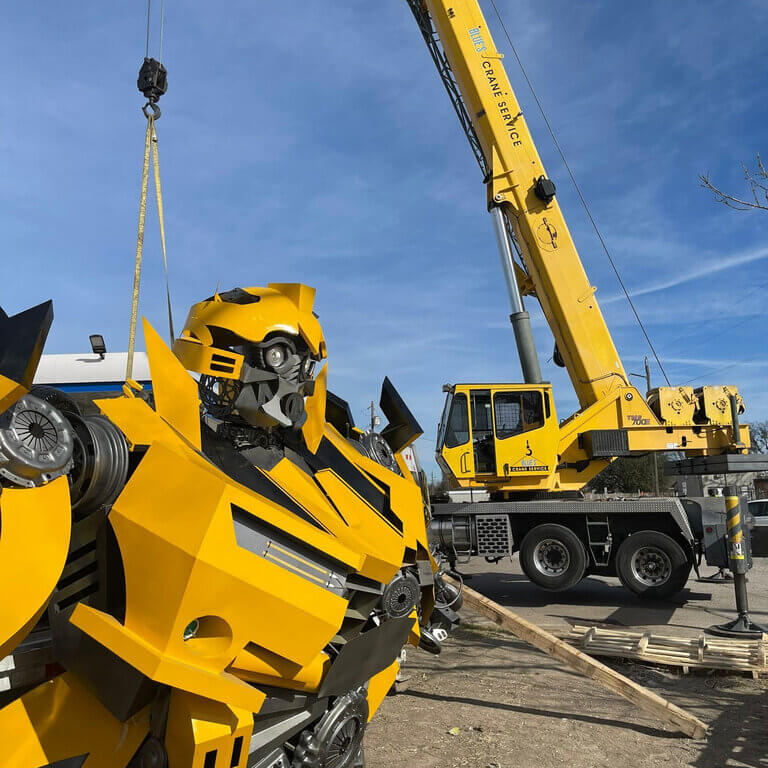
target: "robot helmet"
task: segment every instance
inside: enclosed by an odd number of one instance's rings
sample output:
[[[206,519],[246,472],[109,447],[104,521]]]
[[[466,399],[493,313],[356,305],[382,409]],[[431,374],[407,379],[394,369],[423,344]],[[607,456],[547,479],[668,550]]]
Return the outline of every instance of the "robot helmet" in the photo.
[[[174,343],[174,352],[188,370],[200,373],[200,393],[203,406],[211,416],[227,420],[239,418],[253,426],[269,428],[280,427],[299,429],[306,419],[304,397],[312,394],[314,387],[314,370],[317,363],[326,357],[326,348],[320,323],[312,310],[315,290],[305,285],[271,283],[266,287],[236,288],[213,296],[192,306],[181,335]]]

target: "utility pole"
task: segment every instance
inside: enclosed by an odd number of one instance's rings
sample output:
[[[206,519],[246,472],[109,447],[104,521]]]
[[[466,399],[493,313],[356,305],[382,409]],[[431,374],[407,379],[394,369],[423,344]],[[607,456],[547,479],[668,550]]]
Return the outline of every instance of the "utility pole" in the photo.
[[[657,497],[660,493],[659,483],[658,460],[658,456],[654,453],[652,453],[654,476],[654,492]],[[651,389],[651,375],[648,357],[644,356],[644,363],[646,382],[646,398]]]
[[[629,372],[629,375],[639,378],[644,378],[646,383],[646,398],[651,389],[651,375],[648,357],[644,356],[644,375]],[[652,454],[654,477],[654,492],[657,497],[660,493],[657,457],[655,453]]]
[[[375,406],[374,401],[371,401],[369,408],[370,410],[370,430],[372,434],[375,430],[376,423],[375,410]]]
[[[646,398],[651,388],[651,376],[649,363],[647,355],[644,358],[645,375],[646,379]]]

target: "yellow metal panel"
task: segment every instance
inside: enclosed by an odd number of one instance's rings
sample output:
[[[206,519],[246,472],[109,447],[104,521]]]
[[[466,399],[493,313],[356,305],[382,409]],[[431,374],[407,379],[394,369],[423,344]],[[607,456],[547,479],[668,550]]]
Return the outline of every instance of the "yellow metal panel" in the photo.
[[[350,462],[362,469],[371,481],[383,488],[388,488],[390,495],[390,505],[393,513],[402,521],[404,545],[415,550],[417,542],[427,546],[421,489],[408,471],[400,476],[360,453],[331,425],[326,425],[326,436]]]
[[[316,478],[332,499],[347,522],[356,538],[363,543],[364,560],[360,570],[361,575],[388,584],[402,564],[404,552],[403,538],[389,524],[382,520],[371,506],[331,470],[322,470],[316,473]]]
[[[117,720],[67,672],[36,687],[0,711],[0,745],[3,768],[34,768],[87,755],[83,768],[120,768],[126,765],[143,740],[149,729],[149,712],[147,708],[124,723]]]
[[[259,518],[264,520],[274,527],[284,531],[291,536],[324,553],[335,560],[352,568],[356,568],[361,561],[361,554],[354,545],[343,541],[298,517],[292,512],[262,497],[256,495],[241,486],[231,483],[232,500]],[[325,519],[316,507],[307,504],[307,508],[310,513],[316,513],[321,525]],[[301,502],[302,498],[297,489],[291,487],[292,495]],[[256,499],[257,505],[253,506]]]
[[[27,388],[14,380],[0,374],[0,413],[5,411],[21,397],[28,392]]]
[[[289,488],[293,499],[318,521],[326,529],[332,534],[335,540],[332,551],[324,550],[329,554],[336,552],[334,556],[338,559],[338,548],[343,547],[345,554],[341,561],[358,571],[364,560],[363,547],[360,540],[335,508],[328,500],[328,497],[318,485],[313,478],[288,459],[283,459],[267,473],[273,479],[283,488]],[[318,533],[312,540],[319,547],[322,534]]]
[[[163,341],[145,318],[144,323],[144,332],[153,386],[153,391],[157,413],[194,446],[199,449],[201,444],[200,431],[200,408],[197,385],[178,359]]]
[[[189,452],[177,434],[143,401],[137,398],[115,398],[95,401],[101,410],[123,431],[130,442],[135,445],[148,445],[154,442],[162,441],[168,449],[177,451],[194,465],[208,472],[214,472],[220,480],[252,497],[252,492],[227,477],[200,454]],[[260,514],[271,524],[323,551],[338,561],[356,569],[362,561],[362,556],[357,549],[357,541],[354,537],[346,544],[331,537],[270,501],[264,500],[264,505],[260,507]],[[266,474],[271,477],[283,488],[289,488],[296,501],[334,535],[340,535],[346,526],[328,502],[326,497],[309,476],[285,458]]]
[[[661,387],[651,390],[648,394],[647,401],[649,406],[662,422],[668,425],[675,426],[692,425],[694,421],[694,415],[696,404],[693,387],[689,386],[678,386],[676,387]]]
[[[370,721],[378,709],[394,683],[399,669],[399,664],[396,660],[390,666],[378,673],[370,679],[367,692],[367,698],[369,710],[368,721]]]
[[[160,439],[171,442],[181,442],[178,434],[174,432],[144,400],[134,397],[118,397],[114,398],[99,399],[94,401],[102,413],[121,430],[132,447],[149,445],[154,441]]]
[[[152,677],[184,689],[203,691],[211,698],[257,708],[249,696],[262,696],[253,689],[244,693],[225,671],[234,657],[251,642],[302,666],[312,662],[339,629],[346,609],[347,601],[318,584],[236,544],[231,504],[269,521],[277,529],[288,530],[285,519],[291,516],[294,535],[343,562],[346,549],[330,536],[253,493],[231,483],[222,473],[182,444],[178,453],[162,443],[153,443],[110,513],[125,567],[126,611],[124,628],[103,617],[96,620],[78,608],[71,621]],[[184,640],[184,629],[194,620],[203,618],[206,636]],[[243,694],[252,703],[244,705]]]
[[[244,359],[243,355],[205,345],[196,340],[181,337],[174,340],[173,352],[185,368],[203,374],[226,379],[239,380]]]
[[[267,287],[250,287],[242,289],[259,300],[252,303],[242,304],[223,301],[217,297],[194,305],[190,310],[182,335],[185,340],[198,340],[208,347],[214,343],[209,328],[214,327],[225,328],[246,341],[261,342],[269,332],[279,331],[300,336],[306,341],[312,353],[319,357],[325,357],[325,343],[319,322],[312,312],[314,289],[300,284],[271,284]]]
[[[27,635],[43,611],[62,572],[69,547],[71,526],[71,510],[67,477],[60,477],[44,486],[22,489],[4,488],[0,497],[0,583],[3,587],[3,596],[0,602],[0,659],[12,652],[13,648]]]
[[[179,659],[164,653],[144,640],[144,633],[134,632],[124,626],[112,617],[80,602],[70,618],[71,623],[96,640],[143,674],[155,681],[183,691],[195,692],[210,699],[249,710],[257,713],[266,697],[264,693],[244,682],[228,672],[216,672],[204,666],[190,654],[187,659]]]
[[[740,411],[744,411],[743,402],[736,386],[720,385],[717,386],[704,386],[696,390],[698,397],[698,411],[697,415],[703,423],[715,425],[732,425],[732,420],[730,406],[730,395],[737,396],[737,402],[740,407]]]
[[[230,670],[235,675],[252,683],[285,688],[302,691],[313,692],[317,690],[330,665],[330,657],[322,651],[313,661],[304,666],[295,664],[278,655],[250,643],[233,661]]]
[[[315,289],[303,284],[291,283],[269,283],[268,289],[277,291],[287,297],[298,309],[297,323],[300,332],[313,354],[325,356],[325,344],[320,323],[312,312],[315,298]]]
[[[253,716],[248,710],[232,707],[194,695],[175,690],[171,692],[165,741],[170,768],[245,768],[248,756],[248,747],[253,727]],[[216,751],[215,761],[211,764],[206,759],[206,755]]]
[[[310,452],[315,453],[323,436],[325,421],[327,386],[327,365],[315,378],[313,394],[306,401],[307,418],[302,428],[302,434]]]
[[[413,625],[406,642],[414,647],[418,647],[420,641],[421,635],[417,611],[414,609],[409,617],[413,619]],[[434,602],[432,604],[434,607]]]

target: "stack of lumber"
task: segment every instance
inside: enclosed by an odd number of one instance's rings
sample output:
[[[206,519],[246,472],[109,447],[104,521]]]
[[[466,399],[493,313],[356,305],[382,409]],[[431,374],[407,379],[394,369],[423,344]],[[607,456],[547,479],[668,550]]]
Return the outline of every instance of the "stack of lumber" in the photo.
[[[565,664],[599,684],[622,696],[643,710],[652,714],[688,736],[694,738],[703,738],[707,733],[706,723],[650,690],[633,681],[541,628],[465,585],[461,586],[456,580],[445,574],[443,580],[462,589],[464,606],[490,619],[522,640]]]
[[[592,655],[635,659],[648,662],[683,667],[686,672],[693,667],[752,672],[753,676],[768,672],[768,635],[763,635],[761,640],[747,640],[705,636],[703,632],[697,637],[688,638],[659,635],[648,632],[600,628],[593,626],[575,625],[563,639]]]

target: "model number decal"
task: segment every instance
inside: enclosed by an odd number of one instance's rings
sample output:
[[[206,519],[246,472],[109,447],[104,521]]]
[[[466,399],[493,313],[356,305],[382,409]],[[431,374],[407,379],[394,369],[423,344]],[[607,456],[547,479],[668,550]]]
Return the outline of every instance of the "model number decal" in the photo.
[[[626,416],[633,426],[643,426],[650,425],[650,419],[639,415],[630,415],[632,414]]]

